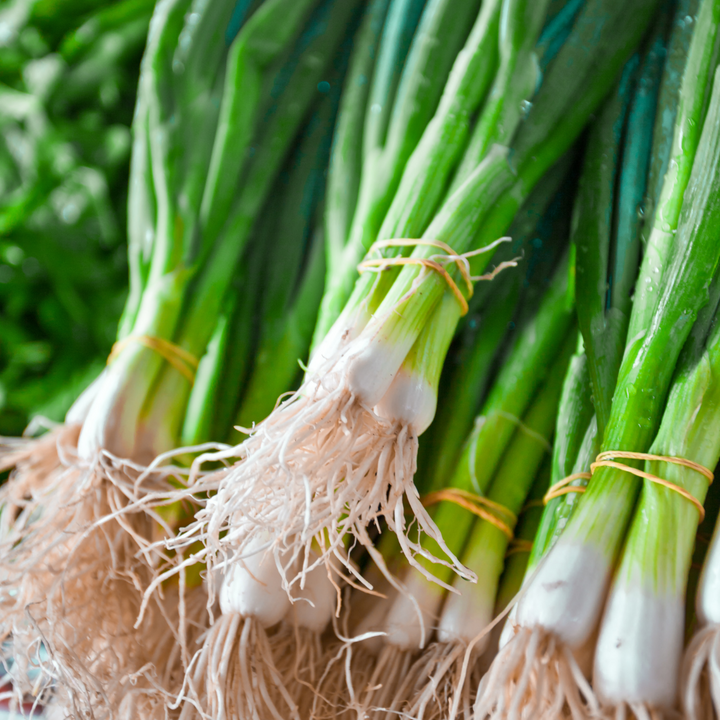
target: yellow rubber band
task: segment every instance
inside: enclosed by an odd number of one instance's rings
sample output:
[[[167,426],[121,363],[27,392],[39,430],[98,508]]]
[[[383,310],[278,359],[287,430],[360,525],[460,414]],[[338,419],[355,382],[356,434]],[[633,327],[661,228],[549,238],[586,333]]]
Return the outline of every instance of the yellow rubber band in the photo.
[[[598,467],[609,467],[630,473],[654,483],[659,484],[679,494],[693,504],[698,510],[701,523],[705,516],[705,511],[701,502],[691,493],[682,487],[669,481],[637,468],[613,461],[615,459],[627,459],[665,462],[688,468],[703,475],[711,485],[715,477],[712,471],[700,464],[684,458],[627,451],[604,451],[599,454],[591,465],[589,473],[576,473],[561,480],[550,488],[544,497],[545,504],[555,497],[574,492],[581,493],[585,492],[586,488],[582,486],[568,486],[573,480],[582,478],[590,479]]]
[[[469,307],[467,301],[455,282],[444,267],[437,262],[426,258],[398,257],[400,258],[385,258],[365,260],[358,265],[358,270],[361,274],[365,270],[375,268],[384,269],[391,266],[412,265],[420,265],[432,269],[442,276],[460,304],[463,316],[468,313]]]
[[[532,541],[515,538],[510,543],[505,555],[506,558],[514,554],[527,553],[531,553],[533,547],[533,543]]]
[[[454,261],[466,285],[470,298],[474,291],[474,287],[470,273],[469,266],[466,258],[458,254],[448,245],[440,240],[412,239],[388,239],[374,242],[369,252],[387,247],[413,247],[418,245],[436,247],[446,252],[450,259]]]
[[[633,459],[665,462],[687,467],[703,475],[711,485],[714,479],[714,475],[712,471],[700,464],[680,457],[667,456],[663,456],[646,453],[640,453],[628,451],[606,451],[600,453],[596,458],[595,463],[602,462],[608,459]]]
[[[703,521],[705,513],[702,503],[688,491],[676,484],[641,470],[604,458],[620,458],[666,462],[687,467],[703,475],[711,484],[714,477],[713,473],[703,466],[685,459],[668,456],[660,456],[644,453],[637,453],[625,451],[606,451],[598,455],[595,462],[591,466],[591,472],[600,467],[609,467],[627,472],[668,488],[677,493],[692,503],[697,509],[699,513],[699,522]]]
[[[447,255],[447,259],[455,263],[466,285],[468,297],[472,297],[474,289],[474,281],[483,280],[491,280],[501,271],[507,267],[516,266],[516,260],[503,262],[489,274],[476,277],[471,276],[468,258],[492,249],[499,243],[509,240],[511,238],[503,237],[487,246],[464,254],[459,254],[450,246],[442,241],[433,239],[412,239],[406,238],[381,240],[373,243],[368,253],[388,247],[405,247],[426,246],[435,247],[444,251]],[[426,258],[381,258],[365,260],[358,265],[358,272],[375,268],[382,270],[392,266],[413,265],[420,265],[438,272],[446,282],[449,288],[460,304],[462,316],[466,315],[469,309],[467,300],[445,268],[437,261]]]
[[[504,533],[509,539],[513,539],[513,528],[517,520],[516,515],[507,508],[493,501],[458,488],[445,488],[428,494],[422,498],[423,506],[428,507],[443,501],[454,503],[492,524]],[[507,516],[508,522],[492,512],[487,511],[486,507],[499,514]]]
[[[156,352],[161,356],[193,384],[195,379],[195,372],[199,364],[198,359],[186,350],[165,339],[146,335],[130,335],[114,344],[107,360],[108,366],[126,346],[133,342],[138,343]]]
[[[546,505],[553,499],[566,494],[575,493],[584,493],[586,489],[584,486],[570,486],[570,483],[577,479],[590,479],[591,472],[579,472],[567,476],[551,486],[543,497],[543,504]]]
[[[535,500],[531,500],[526,503],[522,508],[521,513],[524,513],[532,509],[537,508],[544,507],[545,503],[543,499],[537,499]]]

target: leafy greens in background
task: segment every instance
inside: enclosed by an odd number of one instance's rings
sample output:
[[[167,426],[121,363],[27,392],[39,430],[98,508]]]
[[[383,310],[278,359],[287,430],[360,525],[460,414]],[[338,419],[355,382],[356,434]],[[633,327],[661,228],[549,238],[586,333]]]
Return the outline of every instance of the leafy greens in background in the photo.
[[[35,414],[59,421],[80,390],[100,371],[114,339],[128,284],[125,235],[130,133],[140,63],[154,1],[127,0],[117,3],[95,0],[17,0],[0,5],[0,435],[19,435]]]

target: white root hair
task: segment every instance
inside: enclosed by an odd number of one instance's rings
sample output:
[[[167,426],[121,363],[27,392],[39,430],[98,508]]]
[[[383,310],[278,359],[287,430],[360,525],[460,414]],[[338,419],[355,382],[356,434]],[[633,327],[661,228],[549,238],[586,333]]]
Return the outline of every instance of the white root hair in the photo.
[[[537,628],[519,628],[513,638],[499,651],[487,673],[480,682],[474,707],[474,720],[552,720],[569,717],[573,720],[583,720],[600,715],[599,703],[570,649],[549,633]]]
[[[409,671],[418,652],[403,649],[391,644],[386,644],[375,661],[372,673],[365,684],[364,691],[359,694],[353,708],[359,718],[367,717],[379,720],[382,716],[396,716],[401,704],[399,695],[399,691]]]
[[[320,673],[312,691],[312,703],[306,716],[315,720],[358,720],[360,700],[369,686],[378,657],[377,646],[374,641],[384,637],[384,633],[373,629],[363,632],[358,626],[358,616],[363,617],[368,607],[367,598],[378,601],[378,596],[346,587],[340,613],[332,619],[332,626],[326,630],[323,646],[323,654],[318,663]]]
[[[182,689],[173,707],[180,708],[179,720],[187,720],[198,717],[208,720],[270,720],[307,720],[300,717],[297,705],[285,686],[283,677],[275,664],[267,632],[258,622],[235,613],[221,614],[207,632],[201,647],[196,653],[188,669]]]
[[[394,707],[402,708],[403,715],[419,720],[470,720],[473,716],[473,704],[477,687],[482,677],[482,670],[478,661],[480,652],[471,653],[470,657],[466,659],[467,645],[461,642],[442,643],[436,642],[429,646],[414,663],[398,691],[398,696]]]
[[[323,674],[324,651],[321,636],[318,632],[287,621],[269,638],[271,650],[275,665],[284,685],[298,710],[299,717],[306,719],[311,717],[312,709],[316,702],[316,689]]]
[[[137,622],[145,588],[151,584],[166,556],[152,549],[155,535],[173,531],[163,517],[153,512],[127,512],[127,508],[147,489],[135,486],[142,469],[102,453],[91,463],[80,461],[76,451],[79,426],[61,426],[44,436],[1,454],[0,463],[15,466],[10,478],[0,490],[0,635],[13,688],[7,691],[18,708],[29,695],[44,703],[52,700],[58,714],[64,712],[73,718],[122,717],[126,707],[162,708],[177,695],[192,652],[188,648],[199,622],[197,609],[207,605],[203,588],[186,589],[184,572],[179,573],[178,581],[161,589],[149,602],[145,620]],[[161,470],[148,480],[148,486],[168,487]]]
[[[681,684],[681,697],[684,716],[689,720],[713,720],[720,712],[720,624],[709,624],[696,634],[687,648],[684,660]]]

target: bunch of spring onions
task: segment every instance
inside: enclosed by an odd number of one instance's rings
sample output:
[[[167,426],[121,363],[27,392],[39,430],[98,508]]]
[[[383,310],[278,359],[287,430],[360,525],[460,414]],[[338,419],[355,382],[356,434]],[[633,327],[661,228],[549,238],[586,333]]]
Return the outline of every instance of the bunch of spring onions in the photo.
[[[440,371],[457,322],[464,313],[473,282],[482,277],[500,237],[531,190],[570,147],[613,83],[623,64],[643,34],[655,4],[650,2],[633,7],[633,21],[628,23],[624,4],[598,1],[583,5],[565,42],[549,62],[539,86],[535,48],[547,10],[543,4],[521,2],[483,3],[466,37],[458,38],[454,61],[435,89],[436,107],[407,162],[377,232],[360,246],[373,244],[348,299],[321,342],[317,343],[301,389],[276,409],[234,453],[243,460],[177,494],[214,493],[188,527],[169,546],[179,550],[201,541],[205,547],[194,558],[227,569],[251,548],[270,550],[287,591],[323,563],[331,573],[333,566],[362,584],[345,547],[358,543],[375,554],[368,528],[381,518],[398,538],[403,555],[412,566],[440,581],[439,571],[423,565],[450,567],[467,579],[474,577],[449,546],[413,486],[418,436],[430,423],[435,411]],[[426,6],[401,74],[387,130],[373,135],[379,103],[371,103],[363,133],[363,171],[380,149],[373,145],[385,136],[383,151],[393,151],[394,123],[407,124],[425,105],[406,96],[411,90],[423,98],[434,86],[426,81],[427,68],[439,69],[433,54],[449,52],[449,45],[425,40],[448,20],[449,4],[438,2]],[[412,537],[414,523],[439,549],[429,549]],[[385,29],[397,28],[392,11],[405,5],[390,3]],[[351,231],[343,252],[358,254]],[[360,192],[354,213],[364,213]],[[488,79],[484,86],[477,82],[478,72]],[[528,113],[523,117],[521,100],[527,100]],[[377,65],[379,83],[385,66]]]
[[[533,97],[538,78],[535,48],[545,17],[545,7],[527,3],[469,4],[477,18],[456,40],[456,57],[445,58],[450,46],[430,41],[452,25],[450,3],[430,3],[421,15],[395,90],[382,59],[396,51],[396,34],[413,28],[412,3],[373,4],[361,33],[372,39],[385,15],[373,78],[363,109],[360,93],[345,95],[334,157],[349,150],[341,131],[354,125],[354,115],[366,110],[360,174],[371,172],[367,193],[377,192],[375,163],[380,153],[406,165],[388,199],[371,197],[366,208],[361,179],[355,209],[361,227],[368,227],[363,213],[385,209],[383,224],[370,240],[353,240],[351,230],[340,259],[378,239],[386,257],[369,257],[344,308],[315,349],[302,388],[283,403],[236,449],[203,456],[201,461],[241,458],[233,467],[203,477],[169,496],[172,502],[208,497],[194,520],[166,545],[186,558],[157,577],[146,597],[163,582],[199,562],[207,563],[211,600],[217,591],[222,617],[195,657],[184,701],[208,713],[299,712],[297,700],[273,664],[267,632],[286,614],[288,602],[325,608],[323,621],[305,620],[305,629],[322,629],[330,620],[333,604],[321,599],[339,594],[342,579],[373,590],[346,551],[349,543],[363,546],[402,596],[413,596],[406,584],[391,573],[368,533],[369,525],[383,518],[409,564],[449,589],[441,576],[450,567],[473,580],[418,497],[412,478],[416,466],[417,438],[433,418],[442,363],[473,282],[479,279],[500,236],[539,179],[561,158],[603,97],[644,27],[625,24],[631,33],[594,38],[608,55],[602,73],[592,73],[584,37],[570,39],[552,60],[527,118],[520,111],[520,100]],[[350,158],[341,154],[331,168],[328,202],[353,202],[346,194],[333,194],[335,173],[348,170]],[[406,501],[428,541],[412,541],[404,519]],[[570,65],[574,79],[581,56],[594,83],[566,85]],[[591,4],[580,13],[578,33],[592,24],[603,3]],[[349,83],[366,73],[367,56],[361,51],[352,60]],[[394,110],[385,115],[373,92],[395,94]],[[239,648],[236,661],[225,661],[220,648]],[[344,264],[334,267],[330,252],[330,278],[349,271]],[[426,82],[427,73],[445,71],[436,85]],[[403,151],[419,124],[417,147]],[[385,264],[395,258],[406,267],[399,273]],[[498,142],[511,142],[512,164]],[[457,134],[452,155],[443,139]],[[330,285],[324,304],[342,290]],[[476,83],[478,71],[486,74],[485,88]],[[558,104],[557,85],[564,85],[563,101]],[[454,176],[457,187],[443,191]],[[554,34],[566,34],[571,21]],[[498,57],[487,49],[498,44]],[[520,92],[516,103],[507,97]]]
[[[605,282],[583,285],[583,304],[578,283],[578,314],[583,332],[586,370],[567,379],[566,449],[556,476],[575,480],[575,487],[564,487],[547,507],[525,587],[503,640],[504,646],[478,690],[475,717],[513,713],[554,713],[567,703],[573,714],[632,711],[639,717],[671,711],[677,704],[683,639],[685,591],[697,523],[703,518],[702,503],[718,457],[712,424],[716,409],[712,384],[714,296],[713,279],[718,261],[717,244],[711,239],[715,213],[710,198],[717,178],[715,136],[717,4],[701,2],[696,19],[680,7],[679,20],[672,23],[671,44],[687,44],[686,16],[695,27],[687,52],[668,59],[660,94],[660,107],[678,108],[672,137],[668,138],[666,117],[658,116],[648,185],[651,211],[630,316],[611,318],[612,306],[622,307]],[[622,158],[619,184],[607,176],[608,144],[597,144],[595,167],[589,154],[583,179],[594,195],[584,202],[581,188],[577,216],[598,232],[577,242],[579,283],[582,252],[608,258],[606,214],[597,200],[603,187],[620,188],[634,181]],[[622,258],[621,212],[624,198],[621,194],[613,207],[618,218],[615,255]],[[642,94],[628,106],[628,133],[642,113]],[[581,386],[589,384],[595,417],[588,426],[587,390]],[[640,471],[645,484],[636,505],[639,483],[631,471]],[[584,493],[576,473],[592,476]],[[654,74],[650,54],[639,71]],[[629,163],[642,154],[628,155],[631,139],[625,145]],[[600,288],[600,303],[590,297]],[[582,673],[592,674],[592,689]],[[661,17],[656,37],[664,34]],[[612,327],[624,326],[618,337]]]
[[[130,292],[107,365],[57,429],[36,440],[8,443],[1,462],[14,470],[0,493],[0,638],[8,674],[2,691],[17,705],[42,704],[60,717],[225,718],[536,718],[670,715],[681,705],[690,718],[711,717],[720,707],[717,532],[699,579],[691,575],[695,540],[720,447],[720,287],[715,198],[720,188],[720,2],[713,0],[160,0],[154,11],[142,66],[134,123],[128,206]],[[686,596],[697,601],[697,622],[687,624]]]
[[[2,638],[9,646],[13,697],[19,702],[27,691],[43,703],[55,694],[67,711],[82,715],[119,710],[131,717],[138,707],[163,707],[178,695],[192,654],[187,645],[203,629],[207,594],[193,576],[168,584],[143,608],[143,592],[172,557],[152,547],[192,513],[192,504],[175,505],[159,513],[142,506],[142,498],[172,477],[188,472],[181,467],[147,470],[156,453],[214,438],[226,440],[237,417],[259,419],[272,409],[277,394],[291,388],[299,372],[297,361],[307,354],[323,283],[322,195],[335,113],[351,40],[358,24],[359,3],[274,0],[266,3],[160,2],[155,9],[142,68],[135,118],[128,210],[130,293],[107,367],[73,406],[63,426],[38,440],[9,444],[2,463],[16,468],[2,491]],[[269,266],[266,253],[279,255],[277,263]],[[108,593],[113,600],[104,605],[95,601]]]

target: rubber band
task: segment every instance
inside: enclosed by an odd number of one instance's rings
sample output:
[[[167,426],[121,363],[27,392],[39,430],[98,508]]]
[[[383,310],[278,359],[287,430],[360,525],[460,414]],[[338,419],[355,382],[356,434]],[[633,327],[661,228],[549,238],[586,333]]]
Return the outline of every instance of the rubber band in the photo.
[[[428,507],[443,501],[451,502],[465,509],[492,524],[504,533],[509,539],[513,539],[513,528],[517,521],[517,516],[507,508],[489,499],[458,488],[445,488],[428,494],[421,500],[424,506]],[[497,515],[487,510],[483,505],[499,514],[507,516],[508,523]]]
[[[462,316],[466,315],[469,309],[467,301],[455,282],[444,267],[437,262],[426,258],[399,257],[397,258],[385,258],[365,260],[358,265],[358,271],[363,273],[363,270],[379,267],[381,270],[391,266],[414,265],[420,265],[432,269],[441,275],[460,304]]]
[[[606,451],[601,453],[597,456],[594,464],[598,465],[602,462],[609,458],[618,459],[633,459],[665,462],[687,467],[703,475],[708,480],[710,485],[714,480],[714,476],[713,472],[704,466],[696,462],[679,457],[657,455],[646,453],[640,453],[628,451]]]
[[[630,473],[636,476],[661,485],[679,494],[693,504],[698,510],[701,523],[705,516],[705,511],[701,502],[691,493],[682,487],[676,484],[640,469],[613,461],[613,459],[627,459],[665,462],[688,468],[702,474],[708,481],[711,485],[715,477],[712,471],[700,464],[684,458],[627,451],[605,451],[600,453],[590,467],[590,472],[576,473],[564,478],[550,487],[543,499],[546,505],[551,499],[573,492],[584,493],[587,489],[582,486],[572,486],[568,484],[577,479],[590,479],[598,467],[609,467]]]
[[[416,240],[408,239],[389,239],[387,240],[375,241],[368,252],[387,247],[412,247],[417,245],[436,247],[446,252],[449,259],[454,261],[466,285],[470,297],[472,297],[474,288],[467,258],[458,254],[447,244],[439,240],[432,240],[420,239]]]
[[[702,522],[705,516],[705,511],[701,502],[691,493],[682,487],[669,481],[636,468],[606,459],[607,458],[616,458],[666,462],[686,467],[703,475],[711,485],[714,478],[713,473],[707,468],[697,463],[683,458],[625,451],[605,451],[598,455],[595,462],[591,464],[591,472],[600,467],[609,467],[627,472],[668,488],[677,493],[689,501],[697,508],[700,518],[698,522]]]
[[[571,486],[570,483],[578,479],[585,479],[590,480],[592,473],[588,472],[579,472],[567,476],[551,486],[543,497],[543,504],[546,505],[553,499],[571,493],[584,493],[586,489],[584,486]]]
[[[183,375],[193,385],[195,378],[195,372],[199,364],[198,359],[188,351],[173,343],[162,338],[145,335],[130,335],[114,344],[108,357],[107,364],[111,363],[128,344],[135,342],[155,351]]]
[[[533,548],[533,542],[519,538],[514,538],[509,544],[505,556],[505,558],[515,554],[526,553],[531,553]]]
[[[536,500],[531,500],[525,503],[526,504],[522,507],[521,514],[533,509],[544,507],[545,503],[543,499],[534,499]]]
[[[489,274],[476,277],[471,276],[468,258],[492,250],[500,243],[510,241],[510,237],[502,237],[486,246],[463,254],[458,254],[447,244],[442,241],[433,239],[412,239],[402,238],[376,241],[370,248],[368,254],[386,247],[405,247],[426,246],[435,247],[444,251],[447,255],[447,259],[455,263],[467,287],[468,297],[472,297],[474,290],[474,282],[481,280],[491,280],[504,268],[518,265],[515,260],[503,262]],[[460,305],[461,309],[461,316],[466,315],[469,309],[467,300],[447,270],[437,261],[427,258],[381,258],[364,260],[358,266],[358,272],[375,268],[382,270],[392,266],[415,265],[420,265],[438,272],[443,278]]]

